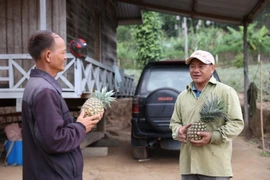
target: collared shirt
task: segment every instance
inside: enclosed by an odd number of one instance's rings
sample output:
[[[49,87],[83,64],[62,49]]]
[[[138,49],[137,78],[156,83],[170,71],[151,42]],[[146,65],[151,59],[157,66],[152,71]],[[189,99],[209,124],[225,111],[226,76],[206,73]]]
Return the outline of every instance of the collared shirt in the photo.
[[[199,113],[201,109],[200,106],[203,102],[203,99],[213,93],[219,98],[223,99],[227,106],[227,113],[229,117],[229,121],[223,121],[220,125],[216,124],[212,126],[217,128],[211,132],[212,135],[210,143],[201,147],[196,147],[189,143],[181,145],[180,162],[180,168],[181,174],[198,174],[210,176],[232,176],[231,162],[232,150],[232,140],[240,134],[244,127],[244,125],[241,108],[238,96],[234,89],[224,84],[219,82],[213,77],[212,77],[206,86],[202,91],[198,99],[192,89],[192,83],[190,83],[184,91],[177,98],[173,114],[171,118],[170,127],[172,130],[172,135],[175,140],[178,140],[178,129],[183,126],[194,122],[200,119]]]
[[[192,89],[198,99],[199,95],[200,97],[201,91],[197,90],[196,85],[195,87],[194,83],[192,83]]]

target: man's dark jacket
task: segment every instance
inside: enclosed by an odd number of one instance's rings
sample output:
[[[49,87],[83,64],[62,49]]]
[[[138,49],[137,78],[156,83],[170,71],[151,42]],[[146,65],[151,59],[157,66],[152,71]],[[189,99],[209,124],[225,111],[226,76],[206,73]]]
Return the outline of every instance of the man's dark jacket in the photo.
[[[23,180],[82,180],[83,160],[80,148],[80,144],[85,136],[85,128],[82,124],[74,122],[74,118],[70,114],[69,110],[64,100],[61,95],[62,91],[61,87],[53,77],[47,73],[41,70],[33,69],[30,74],[30,78],[25,88],[23,97],[22,108],[23,159]]]

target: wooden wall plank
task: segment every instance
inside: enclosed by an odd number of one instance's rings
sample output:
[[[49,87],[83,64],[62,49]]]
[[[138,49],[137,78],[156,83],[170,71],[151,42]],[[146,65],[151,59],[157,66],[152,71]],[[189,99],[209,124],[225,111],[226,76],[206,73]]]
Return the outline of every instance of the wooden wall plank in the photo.
[[[29,22],[28,27],[29,25],[29,35],[33,34],[36,31],[40,29],[39,22],[40,24],[39,16],[40,18],[39,11],[39,0],[28,0],[28,10]]]
[[[21,16],[22,22],[21,27],[22,25],[22,48],[23,52],[21,53],[28,53],[27,46],[27,42],[30,36],[31,31],[30,30],[30,24],[29,9],[29,0],[22,0],[22,11]],[[23,69],[26,71],[27,71],[34,65],[34,61],[23,61],[22,64]]]
[[[7,43],[6,45],[7,40],[6,27],[7,29],[6,25],[7,19],[6,15],[7,13],[7,3],[6,1],[8,0],[1,0],[0,3],[0,42],[4,42],[0,44],[0,51],[1,55],[3,52],[3,54],[7,52]]]
[[[28,10],[29,12],[28,6],[29,0],[22,0],[22,11],[21,16],[22,22],[21,26],[22,30],[22,35],[21,33],[22,37],[21,36],[22,40],[22,53],[28,53],[27,46],[27,42],[30,35],[29,32],[29,17]]]
[[[101,39],[102,45],[101,43],[102,53],[102,63],[110,66],[115,64],[116,60],[116,36],[117,20],[117,16],[114,2],[112,1],[104,1],[103,10],[102,22]],[[105,53],[102,52],[107,52]]]
[[[59,0],[57,1],[52,1],[52,10],[51,14],[52,18],[52,31],[58,34],[63,37],[63,38],[66,42],[66,14],[66,10],[65,6],[66,2],[65,0]],[[64,75],[68,80],[74,82],[74,71],[69,71],[72,69],[69,69]],[[62,87],[63,87],[67,86],[59,79],[58,81]],[[66,43],[67,45],[67,42]]]
[[[13,5],[14,7],[14,2],[13,0],[9,0],[8,2],[7,0],[7,27],[6,31],[7,37],[7,53],[11,54],[14,53],[14,35],[13,37],[14,30],[13,26],[14,22],[14,15],[13,17],[14,12]]]
[[[13,41],[14,49],[14,53],[18,53],[18,54],[22,53],[22,20],[22,15],[21,17],[22,9],[22,1],[24,0],[12,0],[13,2],[13,14],[14,18],[13,25],[13,34],[12,34],[14,38],[14,43]]]
[[[53,6],[52,11],[52,18],[53,16],[52,23],[52,30],[63,37],[65,41],[66,39],[66,1],[64,0],[57,0],[59,1],[54,1],[52,2]]]
[[[58,1],[52,1],[53,6],[52,7],[52,17],[53,15],[52,24],[52,29],[55,33],[59,34],[59,20],[60,12],[58,12],[59,8],[58,10]]]
[[[53,15],[52,17],[53,13],[52,15],[53,4],[52,1],[54,0],[46,0],[46,29],[53,31],[52,28],[53,24],[52,26]]]
[[[7,36],[6,31],[7,25],[6,27],[7,19],[6,15],[7,13],[7,0],[1,0],[0,3],[0,42],[3,42],[1,43],[0,44],[0,53],[3,54],[7,53]],[[8,73],[7,71],[1,70],[0,73],[0,77],[7,77]],[[7,60],[1,60],[0,62],[0,66],[6,66],[8,65]],[[8,85],[8,82],[0,82],[0,87]],[[6,85],[3,85],[4,84]]]
[[[67,41],[67,37],[66,39],[67,33],[67,20],[66,15],[67,17],[66,13],[67,15],[66,10],[66,0],[59,0],[59,11],[61,15],[60,18],[60,35],[65,39],[63,40]]]
[[[23,0],[10,0],[13,1],[13,30],[12,34],[13,38],[13,43],[14,51],[13,53],[17,54],[21,54],[22,52],[22,27],[21,10],[22,6],[21,5],[21,1]],[[17,80],[21,79],[23,76],[14,66],[14,72],[15,82],[16,84]],[[22,61],[23,60],[16,60],[17,63],[21,66],[23,66]]]

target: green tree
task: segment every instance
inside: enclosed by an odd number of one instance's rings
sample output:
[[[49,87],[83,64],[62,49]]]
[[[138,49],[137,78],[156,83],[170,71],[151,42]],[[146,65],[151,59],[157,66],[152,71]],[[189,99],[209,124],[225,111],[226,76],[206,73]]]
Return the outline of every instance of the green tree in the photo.
[[[132,35],[131,34],[133,26],[119,26],[117,29],[117,53],[118,65],[122,68],[131,68],[131,69],[135,67],[136,52],[136,48],[135,41]]]
[[[165,36],[170,37],[177,37],[178,35],[178,31],[175,27],[176,23],[178,26],[179,22],[177,22],[176,17],[175,15],[167,14],[159,14],[160,18],[163,23],[161,29],[162,27],[162,29],[165,34]]]
[[[140,69],[141,68],[146,64],[149,62],[153,61],[157,61],[161,59],[162,57],[162,50],[161,45],[162,33],[161,29],[162,23],[161,21],[158,13],[149,11],[143,11],[142,16],[143,14],[143,25],[138,25],[134,28],[134,32],[133,32],[137,45],[137,65]]]
[[[251,55],[256,56],[262,53],[269,54],[270,43],[269,30],[265,27],[267,26],[262,26],[261,28],[257,28],[257,24],[256,22],[249,25],[247,31],[247,36],[248,50]],[[243,34],[244,28],[243,26],[239,26],[239,30],[234,29],[230,27],[227,27],[230,33],[225,36],[224,37],[223,50],[222,48],[221,52],[229,51],[231,52],[242,53],[243,49]]]
[[[176,37],[173,37],[164,39],[163,40],[163,47],[162,45],[163,51],[163,59],[174,60],[184,60],[185,55],[184,52],[184,40],[185,39]]]
[[[213,55],[218,54],[220,45],[222,44],[224,35],[225,33],[222,29],[218,28],[216,28],[212,26],[213,27],[204,28],[200,28],[196,33],[192,31],[189,34],[190,53],[194,52],[194,50],[201,49],[206,50],[212,53]]]

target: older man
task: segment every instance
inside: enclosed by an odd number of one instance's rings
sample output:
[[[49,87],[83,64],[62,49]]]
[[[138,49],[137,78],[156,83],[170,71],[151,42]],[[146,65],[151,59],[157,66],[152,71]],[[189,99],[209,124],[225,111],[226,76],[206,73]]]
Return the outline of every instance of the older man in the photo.
[[[82,180],[83,162],[82,154],[80,148],[80,144],[85,136],[85,133],[89,132],[99,121],[104,114],[100,114],[90,117],[84,118],[84,112],[82,112],[76,120],[70,115],[69,110],[64,100],[61,96],[62,88],[55,79],[57,73],[64,70],[66,58],[66,45],[64,40],[57,34],[47,30],[35,32],[29,39],[28,44],[28,50],[35,62],[36,68],[31,71],[29,80],[25,88],[23,97],[22,110],[23,147],[23,180]]]
[[[180,169],[182,180],[229,180],[232,176],[231,160],[232,150],[232,140],[240,134],[243,129],[244,125],[239,99],[235,90],[232,88],[216,80],[212,75],[215,69],[215,61],[213,56],[209,52],[201,50],[196,50],[185,62],[189,65],[190,75],[193,81],[189,84],[185,90],[181,92],[176,101],[174,111],[171,118],[170,127],[173,133],[172,135],[174,139],[182,142],[180,157]],[[229,118],[219,127],[211,131],[201,132],[196,133],[202,138],[199,140],[187,140],[187,133],[188,129],[200,116],[200,106],[197,104],[202,104],[205,99],[213,94],[226,104],[226,113]]]

